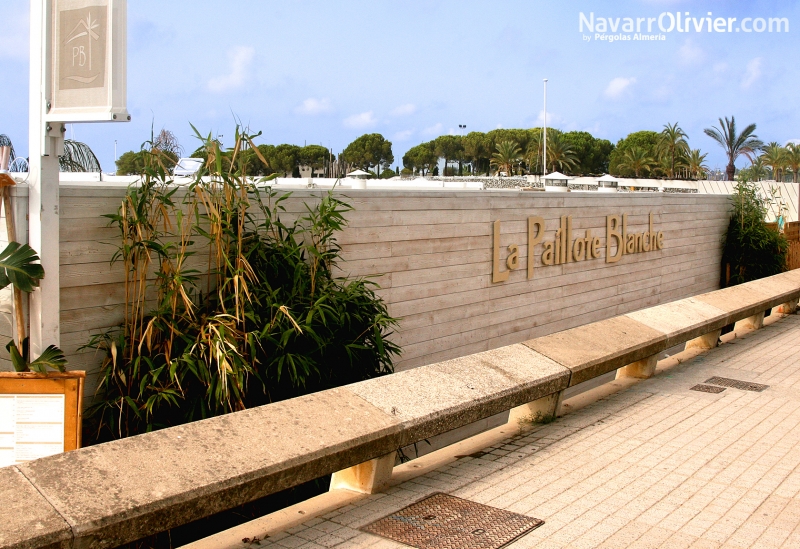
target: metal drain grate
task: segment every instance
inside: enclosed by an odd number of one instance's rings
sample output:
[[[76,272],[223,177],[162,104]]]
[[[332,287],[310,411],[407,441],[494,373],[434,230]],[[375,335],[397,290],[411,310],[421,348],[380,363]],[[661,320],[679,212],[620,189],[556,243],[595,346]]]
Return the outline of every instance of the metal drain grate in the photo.
[[[441,493],[436,493],[426,498],[361,528],[361,530],[421,549],[499,549],[543,524],[542,520],[495,508]]]
[[[734,388],[747,391],[762,392],[770,386],[766,385],[760,384],[721,377],[713,377],[705,381],[705,383],[726,387]]]
[[[713,393],[715,394],[720,393],[726,390],[724,387],[720,387],[709,385],[702,384],[698,384],[690,388],[690,390],[709,393]]]

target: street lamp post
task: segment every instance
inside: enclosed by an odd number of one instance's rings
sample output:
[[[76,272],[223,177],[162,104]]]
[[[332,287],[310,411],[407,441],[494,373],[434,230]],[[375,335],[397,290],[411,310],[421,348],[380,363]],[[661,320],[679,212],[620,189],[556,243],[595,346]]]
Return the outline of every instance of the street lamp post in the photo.
[[[463,133],[466,128],[466,124],[460,124],[458,125],[459,129],[459,135],[463,137]],[[462,171],[461,170],[461,161],[459,161],[459,176],[463,175]]]

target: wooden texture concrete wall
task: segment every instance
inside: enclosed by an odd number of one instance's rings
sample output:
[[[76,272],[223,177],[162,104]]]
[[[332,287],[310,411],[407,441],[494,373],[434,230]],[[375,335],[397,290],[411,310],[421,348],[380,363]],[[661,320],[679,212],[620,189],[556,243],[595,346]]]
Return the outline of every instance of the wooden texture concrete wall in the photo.
[[[394,338],[404,349],[397,369],[405,369],[514,343],[650,306],[718,288],[722,236],[728,221],[728,197],[693,194],[647,193],[550,193],[503,191],[387,191],[347,190],[341,193],[354,209],[347,216],[350,225],[338,238],[343,248],[342,274],[357,276],[375,275],[391,314],[400,318],[400,328]],[[70,369],[88,370],[87,395],[93,392],[94,371],[102,359],[93,350],[78,350],[94,335],[121,322],[124,293],[122,267],[108,264],[119,238],[102,215],[115,212],[125,194],[125,188],[61,185],[61,303],[62,345],[70,361]],[[602,258],[548,267],[540,265],[541,245],[536,247],[534,279],[525,277],[527,217],[540,216],[546,220],[546,240],[552,239],[561,215],[572,215],[574,237],[582,236],[586,228],[601,238]],[[652,212],[655,230],[664,232],[663,250],[624,256],[618,263],[605,263],[606,215],[628,214],[628,232],[646,231]],[[519,243],[521,269],[512,272],[507,282],[492,283],[492,228],[495,220],[502,220],[502,246]],[[318,199],[320,191],[295,191],[286,203],[288,218],[304,211],[303,203]]]

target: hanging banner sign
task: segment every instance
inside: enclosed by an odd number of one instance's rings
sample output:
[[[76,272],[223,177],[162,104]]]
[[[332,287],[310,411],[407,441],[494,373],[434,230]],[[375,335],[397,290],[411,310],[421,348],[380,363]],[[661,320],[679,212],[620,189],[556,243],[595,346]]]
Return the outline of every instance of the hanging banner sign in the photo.
[[[52,0],[52,11],[49,18],[51,45],[49,106],[44,119],[50,122],[79,122],[130,121],[126,103],[126,38],[127,0]]]

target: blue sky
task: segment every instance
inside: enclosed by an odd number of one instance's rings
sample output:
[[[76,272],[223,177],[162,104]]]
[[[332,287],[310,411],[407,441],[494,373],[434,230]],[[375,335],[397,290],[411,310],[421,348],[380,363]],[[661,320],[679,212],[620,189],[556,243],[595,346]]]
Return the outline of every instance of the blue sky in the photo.
[[[408,148],[466,124],[469,131],[541,125],[543,78],[548,78],[548,125],[567,130],[585,130],[614,142],[635,130],[660,130],[666,122],[679,122],[690,137],[690,145],[709,153],[710,167],[725,166],[723,152],[701,132],[723,116],[735,115],[739,124],[758,123],[757,135],[767,142],[800,139],[800,73],[795,66],[800,47],[800,3],[783,1],[697,2],[676,0],[435,2],[427,1],[286,1],[128,0],[128,108],[134,119],[131,123],[74,125],[67,133],[93,147],[105,171],[113,171],[114,141],[118,140],[118,153],[138,148],[149,137],[151,123],[175,132],[188,154],[197,146],[189,122],[202,131],[222,135],[229,146],[236,118],[263,134],[261,143],[319,143],[338,152],[362,133],[379,132],[392,141],[396,166]],[[8,133],[20,155],[27,152],[28,0],[3,0],[1,11],[6,29],[0,36],[0,72],[5,76],[0,91],[0,133]],[[603,41],[579,27],[579,15],[609,18],[646,18],[688,11],[693,18],[736,18],[729,32],[670,31],[663,41]],[[733,32],[745,18],[788,18],[789,32]]]

